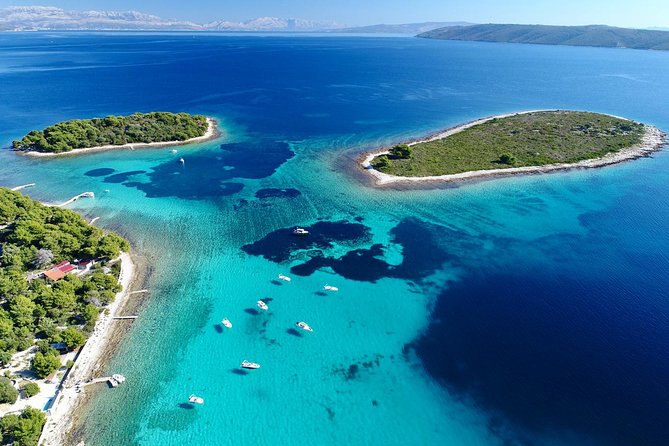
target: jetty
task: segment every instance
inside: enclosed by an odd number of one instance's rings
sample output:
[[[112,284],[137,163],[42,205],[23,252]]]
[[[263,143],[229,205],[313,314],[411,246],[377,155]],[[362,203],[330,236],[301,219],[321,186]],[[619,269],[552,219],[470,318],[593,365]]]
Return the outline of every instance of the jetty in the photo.
[[[107,383],[113,388],[115,388],[126,381],[126,379],[123,375],[119,374],[114,374],[111,376],[107,376],[103,377],[95,378],[85,383],[81,384],[82,386],[86,386],[99,383]]]
[[[55,206],[56,207],[63,207],[72,203],[80,199],[81,198],[87,197],[94,198],[95,196],[94,192],[84,192],[72,198],[65,202]]]
[[[139,316],[135,315],[130,315],[132,316],[116,316],[112,317],[112,320],[133,320],[137,318]]]
[[[25,188],[31,187],[36,185],[36,183],[28,183],[30,184],[20,185],[10,189],[13,191],[17,191],[21,190]]]

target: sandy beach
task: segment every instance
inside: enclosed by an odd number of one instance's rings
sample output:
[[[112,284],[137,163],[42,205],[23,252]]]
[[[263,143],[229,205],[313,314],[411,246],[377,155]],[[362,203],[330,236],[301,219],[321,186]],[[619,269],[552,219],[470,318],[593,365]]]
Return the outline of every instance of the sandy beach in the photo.
[[[71,150],[71,151],[58,153],[31,151],[18,151],[16,152],[27,156],[43,158],[80,155],[95,152],[114,150],[130,150],[150,148],[159,148],[186,145],[200,143],[218,138],[221,134],[216,120],[208,117],[207,120],[208,124],[208,128],[204,135],[182,141],[171,141],[147,143],[135,143],[120,145],[108,145],[85,148]]]
[[[536,166],[471,171],[438,176],[416,177],[403,177],[386,174],[372,168],[371,163],[376,156],[388,154],[389,150],[385,149],[365,154],[359,160],[361,166],[373,179],[374,185],[379,187],[398,184],[445,183],[512,175],[540,174],[555,171],[572,169],[601,167],[639,158],[644,157],[662,148],[666,143],[666,134],[656,127],[645,125],[645,132],[640,144],[597,158],[582,161],[575,163],[565,163]],[[555,110],[533,110],[487,117],[458,126],[417,141],[413,141],[407,144],[412,145],[441,139],[471,127],[498,118],[502,118],[522,114]]]
[[[100,316],[92,334],[82,348],[73,368],[63,382],[62,387],[54,403],[49,411],[39,444],[45,446],[66,444],[67,436],[72,426],[74,411],[81,402],[86,391],[85,386],[80,394],[76,390],[76,384],[93,378],[103,359],[103,354],[111,338],[113,317],[119,315],[127,301],[130,293],[129,289],[136,275],[136,267],[129,253],[120,253],[121,268],[119,282],[122,286],[122,290],[117,294],[115,299]]]

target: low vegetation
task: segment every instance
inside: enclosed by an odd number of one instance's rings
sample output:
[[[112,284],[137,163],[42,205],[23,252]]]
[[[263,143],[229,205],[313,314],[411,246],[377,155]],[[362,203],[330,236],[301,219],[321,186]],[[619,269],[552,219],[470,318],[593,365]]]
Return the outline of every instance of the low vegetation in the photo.
[[[137,113],[127,116],[111,116],[86,120],[73,120],[61,122],[41,130],[33,130],[20,140],[13,141],[12,145],[15,150],[23,150],[58,153],[70,151],[76,149],[106,145],[121,145],[131,143],[145,143],[175,141],[184,141],[191,138],[203,136],[209,127],[205,116],[182,113],[153,112],[151,113]]]
[[[33,382],[29,382],[23,385],[22,384],[22,389],[26,397],[29,398],[36,395],[40,392],[40,388],[38,384]]]
[[[408,153],[395,147],[391,149],[390,154],[377,157],[372,162],[373,167],[382,172],[399,176],[434,176],[481,170],[528,166],[538,166],[559,163],[571,163],[594,158],[639,144],[644,134],[644,125],[611,116],[586,112],[558,111],[548,111],[522,114],[493,119],[438,140],[410,145]]]
[[[20,415],[12,414],[0,418],[0,439],[3,444],[11,444],[14,446],[37,446],[42,429],[46,421],[46,416],[42,411],[29,407],[24,409]]]
[[[111,302],[120,288],[117,278],[118,266],[110,267],[109,274],[98,268],[82,276],[70,274],[52,284],[38,273],[61,261],[96,259],[99,265],[117,257],[121,250],[128,250],[128,242],[115,233],[105,233],[98,228],[89,225],[81,216],[69,210],[45,206],[16,192],[0,187],[0,365],[4,367],[10,362],[13,353],[25,350],[34,345],[36,338],[39,351],[32,361],[32,368],[38,376],[45,377],[62,366],[57,352],[48,345],[62,342],[69,350],[83,345],[103,306]]]
[[[8,378],[4,377],[0,377],[0,404],[8,403],[13,404],[17,400],[19,393]]]

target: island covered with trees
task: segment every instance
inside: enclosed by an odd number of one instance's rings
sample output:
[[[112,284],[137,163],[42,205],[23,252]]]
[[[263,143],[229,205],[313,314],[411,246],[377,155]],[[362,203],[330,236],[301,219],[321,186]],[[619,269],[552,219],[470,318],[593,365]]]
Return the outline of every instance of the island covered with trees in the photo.
[[[664,146],[665,134],[654,127],[610,115],[587,112],[553,110],[517,113],[484,119],[455,128],[423,141],[397,145],[390,149],[368,156],[363,165],[383,183],[412,179],[448,180],[508,173],[516,173],[562,169],[572,166],[593,167],[638,157]]]
[[[212,132],[210,128],[213,124],[208,118],[202,115],[193,115],[186,113],[152,112],[148,113],[136,113],[126,116],[111,116],[82,120],[71,120],[58,123],[41,130],[33,130],[21,139],[13,141],[12,146],[14,150],[31,152],[60,153],[70,152],[74,150],[108,146],[122,146],[130,144],[148,144],[174,142],[183,142],[197,138],[201,138]]]
[[[533,44],[605,47],[662,50],[669,50],[669,33],[665,30],[654,30],[621,28],[602,25],[570,26],[532,25],[510,24],[479,24],[464,26],[449,26],[431,30],[420,34],[416,37],[433,39]]]
[[[72,211],[56,207],[49,207],[13,191],[0,187],[0,369],[13,380],[20,382],[21,377],[15,376],[7,369],[17,352],[33,351],[29,367],[37,378],[44,378],[63,367],[57,349],[69,351],[81,347],[92,331],[99,315],[121,289],[118,282],[119,262],[114,262],[121,252],[129,250],[128,242],[115,233],[107,233],[90,225],[79,215]],[[21,415],[7,415],[0,419],[0,432],[4,441],[12,441],[18,445],[36,444],[44,422],[44,413],[28,407]],[[20,394],[7,378],[0,378],[0,403],[14,404]],[[25,380],[19,388],[27,399],[40,392],[39,384]]]

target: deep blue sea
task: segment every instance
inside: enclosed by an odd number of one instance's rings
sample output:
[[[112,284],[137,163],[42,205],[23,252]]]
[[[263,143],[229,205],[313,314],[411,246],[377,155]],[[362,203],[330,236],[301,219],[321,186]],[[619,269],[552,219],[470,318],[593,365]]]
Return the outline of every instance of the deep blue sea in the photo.
[[[127,375],[127,385],[95,394],[78,429],[88,445],[281,445],[298,442],[319,445],[666,445],[669,434],[669,155],[665,153],[608,168],[500,179],[425,190],[374,189],[355,170],[355,159],[363,150],[416,137],[491,114],[543,108],[590,110],[624,116],[669,130],[669,52],[439,41],[394,37],[96,33],[0,33],[0,147],[30,131],[62,120],[157,110],[208,114],[220,120],[222,136],[215,141],[181,148],[107,152],[59,159],[31,159],[0,150],[0,185],[38,184],[24,192],[37,199],[54,203],[88,190],[97,196],[69,206],[102,227],[122,232],[149,265],[149,297],[106,370]],[[309,229],[312,236],[300,240],[289,235],[295,224]],[[304,334],[293,329],[297,320],[307,321],[315,330]],[[238,366],[244,358],[263,365],[246,373]],[[192,392],[206,399],[202,407],[185,404]],[[269,312],[255,311],[260,297],[269,302]],[[323,293],[324,284],[337,285],[339,293]],[[220,327],[223,316],[233,321],[231,331]],[[292,283],[275,281],[279,273],[291,275]]]

